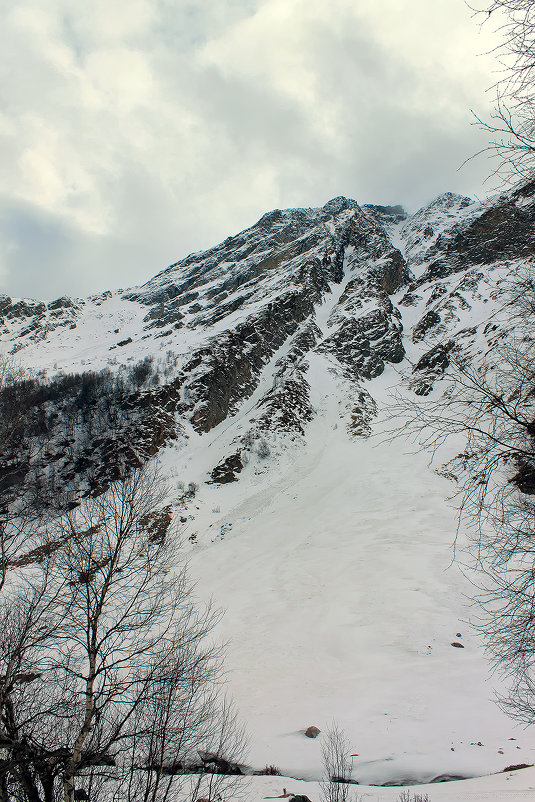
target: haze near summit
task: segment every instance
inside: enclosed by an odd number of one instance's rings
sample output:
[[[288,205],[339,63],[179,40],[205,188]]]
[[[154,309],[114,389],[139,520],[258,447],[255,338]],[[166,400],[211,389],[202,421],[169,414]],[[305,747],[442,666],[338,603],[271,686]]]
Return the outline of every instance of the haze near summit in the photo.
[[[373,4],[351,0],[178,0],[91,0],[26,0],[5,10],[0,42],[5,62],[0,135],[3,163],[0,205],[0,293],[49,299],[65,294],[76,296],[142,282],[188,252],[208,247],[246,227],[272,208],[320,205],[340,193],[364,203],[401,203],[412,210],[445,190],[484,196],[489,166],[485,159],[474,160],[458,171],[463,161],[486,144],[485,134],[472,124],[471,108],[485,116],[493,102],[488,90],[497,69],[492,28],[481,29],[463,0],[374,0]]]

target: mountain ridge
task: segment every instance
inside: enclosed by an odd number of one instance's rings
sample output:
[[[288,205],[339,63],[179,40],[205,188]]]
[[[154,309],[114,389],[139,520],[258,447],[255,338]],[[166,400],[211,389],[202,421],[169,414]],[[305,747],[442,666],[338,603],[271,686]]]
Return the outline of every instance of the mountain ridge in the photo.
[[[231,685],[246,718],[253,726],[252,766],[275,764],[296,777],[320,778],[320,747],[303,738],[300,729],[314,723],[327,730],[329,718],[337,718],[350,738],[358,782],[424,781],[443,776],[473,776],[531,760],[534,746],[493,706],[487,661],[469,625],[464,598],[471,590],[457,565],[450,566],[457,522],[446,502],[452,482],[428,469],[428,454],[412,454],[405,443],[389,439],[382,415],[392,387],[408,397],[436,398],[451,360],[462,355],[475,365],[491,360],[514,330],[502,306],[507,275],[533,265],[535,220],[533,186],[479,202],[448,192],[405,219],[397,207],[361,206],[351,199],[335,198],[317,209],[273,210],[238,235],[167,267],[140,287],[81,300],[59,299],[51,303],[0,300],[1,347],[24,365],[42,370],[38,382],[27,390],[22,423],[35,442],[28,459],[7,448],[1,456],[13,493],[34,485],[40,487],[40,504],[76,505],[77,494],[101,492],[119,473],[156,457],[171,484],[170,506],[183,525],[184,546],[202,597],[213,597],[228,610],[220,632],[230,644]],[[451,648],[461,637],[465,650]]]
[[[472,306],[465,293],[477,293],[478,243],[485,231],[485,216],[499,214],[502,228],[518,229],[526,215],[525,197],[518,208],[514,196],[481,204],[447,192],[410,217],[398,207],[360,206],[355,200],[337,196],[319,208],[275,210],[264,215],[253,226],[215,246],[174,263],[135,289],[102,293],[85,300],[61,298],[48,304],[0,298],[0,337],[3,347],[32,368],[36,361],[54,382],[73,371],[110,371],[114,376],[129,370],[145,378],[126,395],[122,406],[135,411],[136,424],[125,426],[123,454],[133,445],[132,461],[144,460],[189,428],[205,433],[235,412],[254,393],[263,370],[278,350],[284,349],[271,385],[258,402],[262,410],[250,432],[244,434],[245,444],[212,469],[210,480],[235,480],[249,449],[247,442],[261,438],[272,428],[301,436],[314,413],[305,376],[307,355],[317,349],[331,359],[357,400],[350,415],[352,433],[368,434],[374,400],[364,383],[382,374],[386,364],[400,364],[405,358],[408,341],[419,346],[413,357],[414,386],[420,395],[428,392],[449,362],[453,340],[440,336]],[[318,311],[334,293],[337,299],[322,332],[317,322]],[[453,293],[444,293],[444,277],[465,272]],[[411,339],[403,331],[413,309],[423,309],[419,319],[411,322]],[[468,262],[459,259],[460,245],[472,248]],[[106,466],[90,483],[101,485],[106,475]],[[463,328],[457,336],[468,341],[471,335]],[[151,370],[156,355],[160,365]],[[235,468],[227,471],[227,458]]]

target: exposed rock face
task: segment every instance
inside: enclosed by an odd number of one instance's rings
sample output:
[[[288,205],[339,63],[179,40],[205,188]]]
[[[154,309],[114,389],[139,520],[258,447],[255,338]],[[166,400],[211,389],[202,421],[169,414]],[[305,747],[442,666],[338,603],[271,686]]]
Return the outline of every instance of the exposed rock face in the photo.
[[[75,300],[63,297],[47,303],[0,296],[0,331],[8,348],[30,364],[44,365],[60,384],[44,380],[53,391],[33,396],[27,418],[32,436],[47,440],[48,463],[66,480],[104,487],[118,465],[139,464],[168,444],[194,435],[204,436],[247,408],[247,420],[227,451],[209,468],[209,481],[220,483],[236,481],[251,458],[266,459],[280,437],[298,441],[319,413],[313,391],[315,362],[319,357],[338,377],[346,397],[340,413],[350,436],[368,437],[377,410],[372,382],[388,367],[410,359],[409,387],[420,396],[432,392],[458,349],[466,353],[483,340],[489,349],[498,346],[504,329],[483,314],[484,304],[500,302],[500,270],[513,259],[530,260],[534,251],[535,189],[530,185],[481,205],[448,192],[409,218],[400,206],[359,206],[356,201],[338,196],[318,209],[275,210],[264,215],[255,225],[211,249],[191,255],[164,270],[141,287]],[[100,380],[98,398],[92,403],[73,372],[99,376],[104,367],[117,384]],[[25,471],[14,471],[15,456],[5,451],[0,472],[10,484],[25,482]]]
[[[450,363],[450,353],[454,348],[455,344],[453,340],[444,342],[440,342],[432,348],[421,357],[413,368],[413,373],[415,376],[415,380],[412,384],[414,390],[416,394],[421,396],[428,395],[433,388],[433,384],[436,379],[443,375]]]
[[[20,329],[17,336],[33,341],[45,340],[49,334],[59,327],[76,327],[76,317],[83,305],[84,301],[75,301],[69,298],[63,297],[48,303],[29,300],[15,300],[5,295],[0,297],[0,335],[10,332],[13,323],[20,322]],[[23,344],[18,343],[14,347],[15,352]]]
[[[436,310],[432,310],[425,313],[424,315],[413,329],[412,338],[415,343],[424,339],[425,339],[427,332],[441,323],[441,318],[439,314]]]
[[[404,356],[404,350],[401,338],[401,324],[397,325],[389,315],[382,310],[373,310],[357,319],[347,321],[329,338],[322,344],[321,349],[334,354],[340,362],[353,369],[356,378],[372,379],[378,376],[383,372],[386,361],[394,363],[400,363]]]
[[[239,452],[228,457],[221,463],[212,470],[211,475],[213,481],[220,484],[224,484],[236,481],[238,478],[236,474],[240,473],[243,468],[243,464],[240,451]]]
[[[535,252],[535,241],[533,233],[533,225],[535,221],[535,204],[520,208],[512,198],[498,203],[485,211],[482,215],[473,220],[465,229],[458,232],[447,248],[448,253],[456,256],[462,254],[463,258],[477,264],[488,264],[507,257],[532,256]]]
[[[367,391],[361,388],[356,391],[356,397],[351,410],[349,423],[347,425],[348,432],[352,435],[359,437],[369,437],[372,432],[371,424],[377,413],[377,406],[373,398]]]
[[[311,292],[289,293],[268,304],[259,314],[248,318],[245,322],[239,323],[233,331],[226,332],[210,341],[207,347],[197,352],[194,357],[184,368],[184,374],[192,377],[185,380],[184,391],[185,403],[182,408],[185,413],[192,409],[191,422],[198,431],[208,431],[218,424],[234,411],[239,403],[253,392],[262,367],[273,354],[297,328],[299,324],[314,312],[314,299],[318,302],[321,298],[312,284]]]

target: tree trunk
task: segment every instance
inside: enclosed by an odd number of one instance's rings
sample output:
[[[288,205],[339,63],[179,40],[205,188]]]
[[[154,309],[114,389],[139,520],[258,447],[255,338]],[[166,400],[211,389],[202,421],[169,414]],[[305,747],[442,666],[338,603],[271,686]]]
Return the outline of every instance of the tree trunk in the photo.
[[[94,650],[89,656],[89,675],[86,681],[86,687],[85,694],[86,698],[85,707],[85,714],[82,728],[75,742],[72,756],[64,773],[63,778],[64,802],[74,802],[74,778],[79,770],[83,746],[92,728],[95,701],[94,698],[94,688],[96,668],[96,653]],[[93,635],[93,641],[96,641],[96,629]]]

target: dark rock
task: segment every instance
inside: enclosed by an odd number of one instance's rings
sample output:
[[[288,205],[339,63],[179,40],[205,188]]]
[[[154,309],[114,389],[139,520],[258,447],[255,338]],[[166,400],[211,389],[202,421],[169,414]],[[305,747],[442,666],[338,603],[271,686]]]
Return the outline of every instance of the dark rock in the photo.
[[[257,405],[262,414],[257,419],[257,430],[295,432],[304,435],[304,425],[312,419],[313,413],[309,396],[310,387],[304,376],[303,371],[298,369],[294,370],[290,368],[286,377],[284,369],[280,373],[280,378],[273,388],[267,392]]]
[[[382,287],[387,294],[392,294],[402,287],[407,284],[411,277],[404,259],[399,250],[396,249],[391,251],[387,258],[383,263],[380,268],[374,271]]]
[[[434,311],[429,311],[423,316],[415,327],[414,327],[412,336],[413,342],[419,342],[425,338],[429,330],[437,326],[441,321],[440,315]]]
[[[134,291],[124,294],[123,297],[126,300],[130,300],[151,306],[165,303],[175,298],[183,292],[188,289],[188,283],[185,282],[179,287],[170,282],[163,287],[143,291],[144,287]]]
[[[367,437],[371,436],[371,421],[377,416],[377,405],[369,393],[361,389],[357,391],[357,400],[351,409],[350,418],[350,422],[347,427],[349,432],[354,436]]]
[[[93,302],[95,305],[100,306],[103,302],[112,297],[111,291],[107,290],[103,292],[89,297],[89,300]]]
[[[341,363],[352,369],[355,378],[370,379],[380,375],[384,370],[385,362],[398,363],[402,361],[405,354],[401,335],[402,327],[392,316],[380,309],[375,309],[357,319],[347,318],[335,333],[322,343],[317,350],[333,353]]]
[[[211,474],[212,482],[219,484],[224,484],[237,481],[237,477],[236,474],[241,472],[244,466],[241,457],[241,451],[228,457],[212,470]]]
[[[167,306],[163,303],[158,306],[152,307],[143,320],[149,324],[145,329],[146,330],[153,328],[161,328],[180,321],[184,318],[184,314],[179,310],[175,304]]]
[[[320,292],[309,285],[306,290],[297,290],[281,295],[259,312],[223,335],[210,341],[206,347],[199,350],[183,368],[186,377],[195,371],[194,377],[186,382],[185,395],[187,399],[182,411],[195,408],[191,418],[192,425],[199,431],[208,431],[218,424],[254,391],[260,371],[276,349],[295,331],[300,323],[313,313],[314,301],[318,302],[321,298]]]
[[[399,222],[406,219],[407,215],[402,205],[385,206],[370,204],[364,204],[363,209],[367,212],[373,214],[379,221],[390,222]]]
[[[456,782],[470,778],[465,775],[445,774],[441,774],[431,778],[430,783],[432,784],[436,784],[448,782]]]
[[[456,344],[451,340],[444,343],[439,343],[423,355],[413,368],[413,374],[423,374],[412,387],[417,395],[424,396],[431,392],[435,380],[443,375],[450,363],[450,354]]]
[[[421,300],[421,296],[420,296],[413,292],[407,291],[402,298],[398,303],[399,306],[414,306]]]
[[[320,734],[321,730],[317,727],[313,725],[311,725],[306,729],[304,733],[306,737],[314,739],[315,738]]]
[[[458,648],[465,648],[464,645],[459,642],[453,642],[452,641],[451,646]]]
[[[532,255],[535,253],[534,225],[535,221],[535,207],[518,207],[513,200],[505,200],[486,210],[463,230],[458,233],[448,248],[449,253],[454,251],[461,254],[463,258],[475,263],[483,263],[488,264],[502,258]]]
[[[172,508],[168,504],[165,508],[158,510],[154,510],[146,514],[139,519],[140,526],[147,531],[150,541],[158,543],[163,543],[165,539],[172,522]]]
[[[67,308],[72,308],[74,304],[71,298],[64,296],[48,303],[47,307],[49,311],[54,310],[66,309]]]
[[[338,196],[328,201],[322,208],[324,211],[330,214],[337,214],[344,211],[351,210],[359,210],[359,205],[355,200],[347,198],[343,196]]]
[[[203,325],[213,325],[222,319],[230,315],[237,310],[246,302],[247,298],[246,296],[241,296],[234,298],[227,304],[222,305],[215,311],[211,314],[203,317],[202,321]],[[221,300],[227,297],[227,293],[223,293]]]

